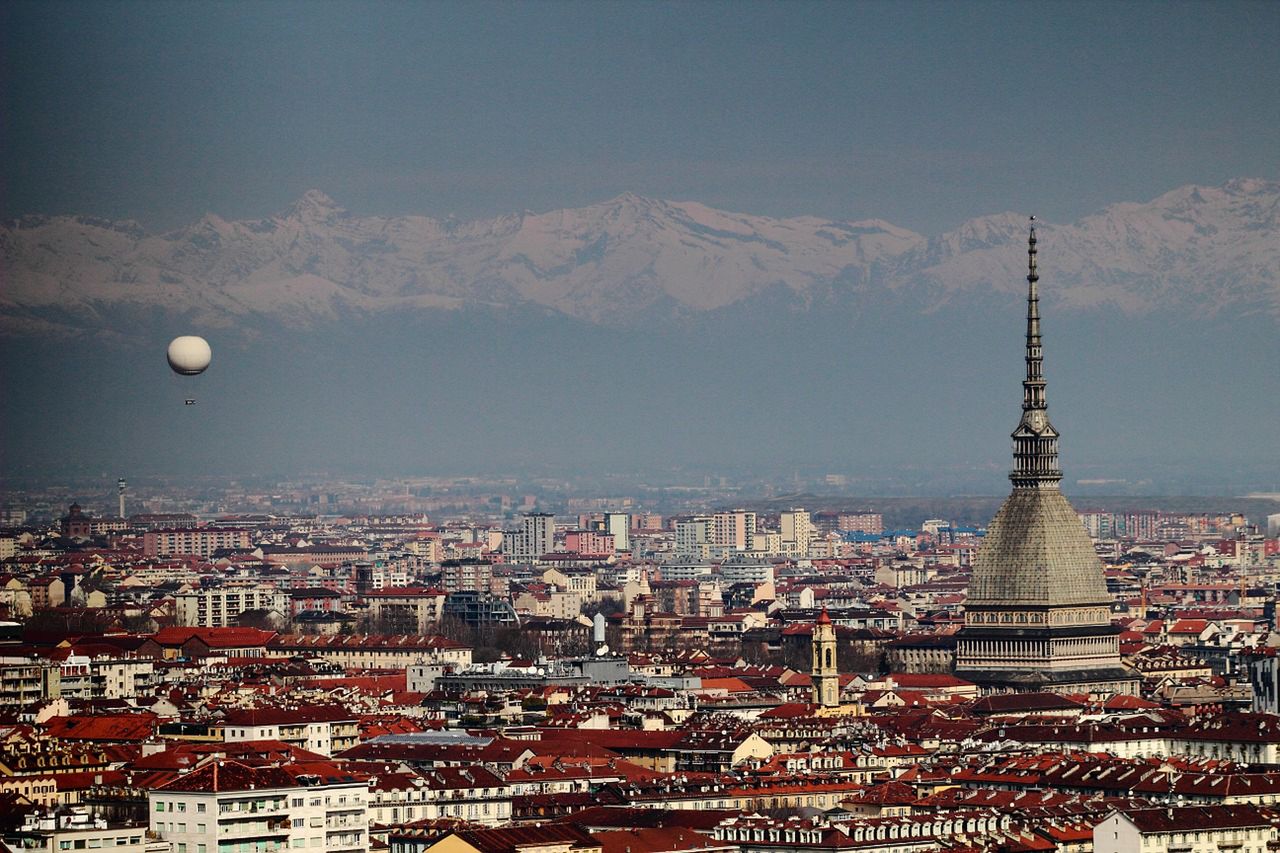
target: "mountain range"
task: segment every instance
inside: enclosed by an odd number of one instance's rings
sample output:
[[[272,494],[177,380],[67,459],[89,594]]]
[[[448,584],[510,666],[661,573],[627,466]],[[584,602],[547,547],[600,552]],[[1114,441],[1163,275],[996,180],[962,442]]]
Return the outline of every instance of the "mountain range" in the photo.
[[[661,201],[628,194],[583,208],[516,214],[466,222],[417,216],[363,216],[350,213],[319,190],[310,191],[280,215],[230,222],[210,213],[185,229],[150,235],[136,223],[79,216],[27,217],[0,227],[0,330],[10,335],[120,333],[138,316],[184,322],[189,329],[232,329],[247,319],[307,328],[344,318],[438,312],[478,306],[501,311],[533,309],[595,324],[621,326],[743,309],[760,300],[802,311],[821,305],[907,301],[928,312],[965,298],[1015,298],[1024,288],[1026,215],[1004,213],[976,218],[941,236],[928,237],[880,220],[841,222],[816,217],[774,218],[722,211],[694,202]],[[1045,300],[1051,305],[1143,315],[1161,312],[1262,314],[1280,322],[1280,182],[1238,178],[1216,187],[1184,186],[1144,203],[1119,203],[1070,224],[1039,223]]]
[[[0,230],[0,477],[86,471],[110,484],[121,474],[454,472],[602,472],[810,470],[847,473],[869,493],[1004,493],[1009,437],[1021,402],[1027,216],[1009,213],[980,217],[933,238],[882,221],[838,222],[816,217],[775,219],[629,195],[581,208],[472,221],[355,215],[314,190],[275,217],[230,222],[211,214],[180,230],[152,235],[137,224],[66,216],[25,218]],[[1280,183],[1241,178],[1216,187],[1182,187],[1148,202],[1117,204],[1071,224],[1038,223],[1048,394],[1069,480],[1123,482],[1134,491],[1275,490],[1280,474],[1275,425],[1280,415]],[[174,375],[163,357],[168,340],[179,334],[203,334],[213,346],[213,366],[195,379]]]

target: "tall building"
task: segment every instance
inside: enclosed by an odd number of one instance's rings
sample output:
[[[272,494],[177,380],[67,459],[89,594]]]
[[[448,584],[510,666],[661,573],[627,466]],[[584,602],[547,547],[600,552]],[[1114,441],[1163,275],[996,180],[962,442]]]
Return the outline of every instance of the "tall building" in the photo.
[[[838,707],[840,703],[839,698],[839,677],[836,658],[836,646],[837,640],[834,627],[825,607],[815,623],[811,637],[812,656],[813,660],[811,674],[813,704],[825,707]]]
[[[555,516],[547,513],[531,513],[524,516],[519,530],[503,533],[503,553],[509,557],[511,562],[521,563],[532,562],[553,550],[554,542]]]
[[[696,516],[688,519],[678,519],[675,523],[675,554],[678,559],[691,560],[707,560],[714,535],[714,526],[712,518],[707,516]]]
[[[786,554],[803,557],[808,555],[813,529],[809,512],[801,508],[797,508],[780,513],[780,528],[782,552]]]
[[[756,516],[754,512],[738,509],[737,510],[715,513],[712,518],[713,524],[712,532],[714,545],[734,550],[749,550],[752,546],[752,541],[756,531]]]
[[[1035,225],[1029,231],[1026,347],[1022,415],[1012,435],[1014,467],[1010,475],[1013,490],[996,515],[975,558],[965,610],[965,624],[958,636],[956,675],[976,683],[986,692],[1046,691],[1096,694],[1137,693],[1139,677],[1120,662],[1118,632],[1110,620],[1111,595],[1107,592],[1103,569],[1079,517],[1061,492],[1057,432],[1048,420],[1039,316]]]
[[[630,551],[629,537],[630,527],[630,515],[622,512],[607,512],[604,517],[605,531],[613,536],[616,551]]]

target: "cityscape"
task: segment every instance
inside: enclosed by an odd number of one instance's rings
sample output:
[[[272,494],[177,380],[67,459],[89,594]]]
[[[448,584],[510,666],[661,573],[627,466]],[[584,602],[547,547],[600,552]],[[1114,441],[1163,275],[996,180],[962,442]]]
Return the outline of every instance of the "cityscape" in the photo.
[[[251,498],[259,511],[212,515],[158,502],[130,514],[128,480],[118,479],[114,512],[73,503],[54,521],[44,505],[7,507],[1,549],[7,641],[0,649],[0,698],[6,717],[3,790],[12,814],[4,840],[12,849],[90,849],[239,853],[318,847],[335,850],[776,851],[1271,849],[1280,844],[1280,676],[1275,605],[1280,559],[1280,511],[1255,520],[1226,506],[1215,512],[1075,510],[1060,491],[1059,434],[1048,419],[1035,225],[1029,231],[1022,417],[1013,432],[1012,492],[987,526],[934,518],[894,530],[874,504],[837,510],[718,508],[664,516],[634,500],[585,499],[556,513],[489,483],[455,496],[441,483],[390,500],[458,502],[369,513],[341,511],[378,495],[299,488]],[[208,366],[207,344],[193,362],[170,350],[175,369]]]
[[[0,0],[0,386],[0,853],[1240,853],[1280,852],[1280,175],[1277,165],[1280,4],[1231,0],[1216,4],[791,3],[236,2],[50,4]]]

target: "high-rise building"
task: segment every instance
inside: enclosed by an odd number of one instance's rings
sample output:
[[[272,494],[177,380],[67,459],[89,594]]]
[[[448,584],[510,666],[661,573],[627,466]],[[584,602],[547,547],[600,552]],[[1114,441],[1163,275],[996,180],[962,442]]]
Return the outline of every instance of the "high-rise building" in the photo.
[[[713,545],[734,550],[749,550],[752,546],[752,539],[756,531],[756,513],[738,509],[732,511],[718,512],[713,515]]]
[[[618,551],[630,551],[629,539],[630,525],[630,515],[622,512],[609,512],[604,515],[605,531],[613,536],[614,548]]]
[[[523,516],[520,530],[505,532],[503,536],[503,553],[513,562],[531,562],[552,551],[554,543],[555,516],[547,513],[530,513]]]
[[[809,511],[799,508],[780,513],[780,526],[782,553],[790,555],[803,557],[808,555],[810,542],[813,534],[813,527]]]
[[[1103,569],[1080,518],[1060,491],[1061,472],[1058,459],[1058,433],[1048,420],[1039,316],[1035,224],[1029,233],[1026,362],[1021,420],[1012,434],[1014,463],[1010,478],[1014,488],[991,523],[975,559],[965,610],[965,624],[958,636],[956,675],[978,684],[986,692],[1045,691],[1098,694],[1136,694],[1140,678],[1121,663],[1117,629],[1110,621],[1111,596],[1107,591]]]
[[[688,519],[677,519],[675,523],[675,553],[677,558],[687,560],[707,560],[713,539],[714,527],[712,517],[696,516]]]

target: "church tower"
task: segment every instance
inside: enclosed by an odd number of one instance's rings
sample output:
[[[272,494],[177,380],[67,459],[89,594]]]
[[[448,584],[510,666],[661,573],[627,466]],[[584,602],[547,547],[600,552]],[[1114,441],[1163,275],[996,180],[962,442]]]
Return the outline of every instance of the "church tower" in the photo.
[[[835,629],[824,607],[814,626],[811,637],[812,661],[811,678],[814,704],[824,707],[833,708],[840,706],[840,694],[839,678],[836,660],[836,636]]]
[[[1045,392],[1038,292],[1037,239],[1033,219],[1028,242],[1026,362],[1021,419],[1012,434],[1014,466],[1010,476],[1014,489],[996,514],[975,557],[965,610],[964,626],[958,635],[956,676],[975,682],[987,693],[1037,691],[1096,694],[1137,694],[1139,677],[1120,662],[1118,631],[1110,622],[1111,597],[1106,588],[1103,567],[1078,516],[1059,489],[1058,433],[1049,421]]]

